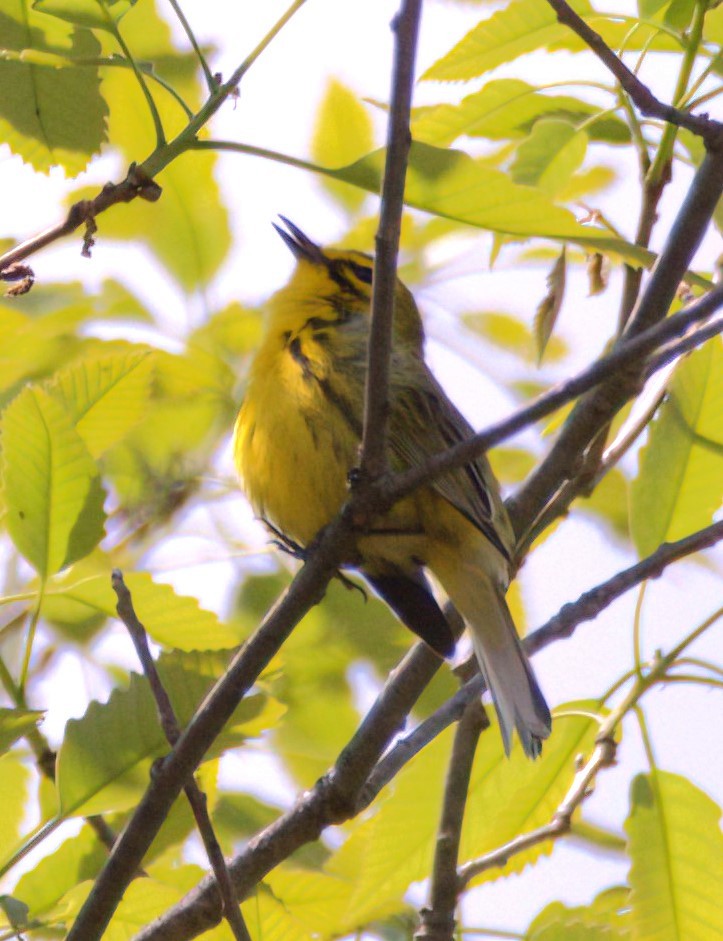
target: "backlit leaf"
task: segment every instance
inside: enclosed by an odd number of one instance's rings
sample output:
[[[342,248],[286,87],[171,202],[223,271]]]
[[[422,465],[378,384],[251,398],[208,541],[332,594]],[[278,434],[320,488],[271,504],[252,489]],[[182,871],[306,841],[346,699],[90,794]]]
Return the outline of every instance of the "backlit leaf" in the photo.
[[[414,139],[441,146],[449,145],[462,135],[498,140],[520,139],[527,136],[536,122],[543,118],[557,118],[574,126],[598,113],[600,109],[596,106],[571,96],[546,94],[520,79],[499,79],[488,82],[478,91],[466,97],[458,104],[443,104],[418,108],[413,111],[412,131]],[[588,131],[592,139],[621,143],[629,141],[629,130],[619,118],[611,117],[591,122]]]
[[[663,541],[674,541],[709,524],[721,502],[723,473],[723,441],[720,436],[723,404],[723,346],[717,337],[697,350],[679,365],[670,384],[668,395],[651,426],[647,443],[640,453],[638,474],[631,487],[631,528],[634,541],[641,557],[652,553]]]
[[[201,650],[221,650],[233,648],[239,644],[240,636],[220,620],[215,613],[201,608],[195,598],[177,594],[169,584],[156,583],[147,573],[129,573],[124,575],[124,580],[131,594],[135,611],[150,637],[167,647],[186,651]],[[61,581],[61,596],[87,608],[89,613],[96,612],[115,619],[117,598],[111,587],[110,570],[100,575],[74,579],[71,573]]]
[[[0,707],[0,753],[4,753],[19,739],[41,722],[44,715],[43,711],[15,708],[15,709]]]
[[[117,23],[133,5],[137,0],[34,0],[33,8],[79,26],[111,30],[113,23]]]
[[[317,116],[311,150],[314,159],[325,166],[336,167],[348,164],[370,150],[372,145],[372,123],[367,111],[356,94],[335,79],[331,79]],[[328,180],[326,185],[332,195],[351,211],[357,211],[366,196],[359,189]]]
[[[31,775],[28,767],[19,754],[14,752],[0,756],[0,801],[3,808],[3,818],[0,830],[0,862],[4,860],[14,849],[20,838],[20,828],[23,823],[26,803],[28,799],[28,787]]]
[[[9,144],[12,150],[39,171],[46,172],[53,166],[60,165],[68,174],[76,175],[85,168],[91,156],[98,152],[106,137],[105,120],[107,110],[101,94],[97,68],[90,67],[59,69],[27,62],[0,59],[0,139]],[[91,58],[100,55],[99,43],[89,30],[77,30],[58,19],[30,9],[26,0],[6,0],[0,12],[0,47],[20,52],[26,49],[75,57]]]
[[[147,350],[130,349],[126,351],[86,358],[57,374],[53,383],[52,390],[62,402],[93,457],[98,457],[120,440],[141,418],[146,410],[153,364],[153,354]]]
[[[40,861],[33,869],[22,876],[14,890],[19,898],[25,901],[28,906],[31,917],[37,917],[52,907],[70,890],[79,882],[95,877],[107,858],[107,850],[100,842],[96,833],[87,825],[77,835],[66,840],[50,854]]]
[[[84,444],[61,405],[39,387],[27,386],[3,412],[2,435],[5,497],[8,509],[7,526],[16,547],[43,577],[52,574],[91,551],[103,536],[105,516],[103,510],[104,495],[97,469]]]
[[[128,689],[114,691],[107,703],[92,702],[82,719],[69,721],[58,756],[57,784],[62,816],[90,815],[129,808],[135,804],[147,785],[151,761],[171,750],[158,722],[156,707],[145,678],[132,673]],[[170,697],[180,725],[184,726],[224,669],[227,658],[217,654],[188,654],[176,652],[159,657],[157,664],[162,683]],[[257,735],[278,720],[283,709],[274,701],[262,693],[244,698],[204,759],[209,760],[227,748],[240,745],[248,737]]]
[[[638,775],[632,782],[630,814],[625,826],[629,839],[631,902],[635,941],[714,941],[723,935],[723,911],[719,902],[723,896],[723,836],[720,829],[721,810],[707,795],[682,776],[657,770],[653,775]]]
[[[571,124],[565,121],[554,119],[544,119],[535,124],[528,138],[520,143],[510,171],[514,182],[537,187],[550,196],[553,197],[565,187],[583,162],[587,147],[587,134],[583,131],[579,131]]]
[[[568,28],[560,23],[551,5],[533,0],[511,0],[504,8],[479,23],[445,56],[432,65],[422,77],[426,79],[442,81],[466,80],[480,75],[523,54],[546,46],[567,37]],[[577,0],[570,5],[579,14],[589,13],[592,9],[588,0]]]

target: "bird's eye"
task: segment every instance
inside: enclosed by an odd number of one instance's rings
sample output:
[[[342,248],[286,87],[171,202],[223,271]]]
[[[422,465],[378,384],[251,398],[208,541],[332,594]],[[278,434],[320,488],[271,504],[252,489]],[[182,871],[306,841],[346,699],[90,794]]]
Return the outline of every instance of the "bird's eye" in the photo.
[[[349,266],[356,278],[364,283],[368,284],[372,284],[373,270],[371,267],[350,261]]]

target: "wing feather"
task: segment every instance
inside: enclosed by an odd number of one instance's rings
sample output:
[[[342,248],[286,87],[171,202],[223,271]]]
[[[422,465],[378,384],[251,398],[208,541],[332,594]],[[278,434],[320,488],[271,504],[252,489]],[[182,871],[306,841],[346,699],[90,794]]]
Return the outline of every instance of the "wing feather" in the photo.
[[[415,375],[409,376],[409,370],[392,370],[391,405],[389,428],[389,444],[395,462],[404,467],[419,465],[435,454],[471,437],[475,431],[449,399],[424,362],[419,358],[415,362]],[[431,485],[477,527],[508,561],[514,544],[514,536],[499,491],[499,487],[486,457],[482,455],[465,467],[442,475]]]

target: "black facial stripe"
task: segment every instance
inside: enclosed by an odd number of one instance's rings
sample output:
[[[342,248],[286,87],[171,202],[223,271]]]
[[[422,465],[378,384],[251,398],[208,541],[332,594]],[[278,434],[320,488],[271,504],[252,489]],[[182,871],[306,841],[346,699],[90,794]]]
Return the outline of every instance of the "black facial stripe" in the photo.
[[[303,378],[308,381],[314,378],[314,374],[312,369],[310,360],[306,357],[301,348],[301,342],[297,335],[288,345],[289,351],[293,359],[301,366]]]
[[[343,272],[344,262],[333,260],[326,262],[328,272],[331,279],[344,291],[362,300],[369,301],[368,295],[362,291],[346,277]]]

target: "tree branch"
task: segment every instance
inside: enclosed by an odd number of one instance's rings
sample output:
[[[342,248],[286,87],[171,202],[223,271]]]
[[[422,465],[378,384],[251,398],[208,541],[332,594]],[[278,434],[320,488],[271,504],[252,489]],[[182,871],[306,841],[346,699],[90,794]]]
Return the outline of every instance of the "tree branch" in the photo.
[[[696,116],[667,104],[660,102],[652,93],[609,47],[598,33],[589,27],[565,0],[546,0],[556,13],[559,22],[568,27],[582,39],[615,77],[639,110],[646,116],[660,119],[670,124],[685,128],[704,139],[707,145],[719,147],[723,142],[723,124],[704,115]]]
[[[118,600],[116,609],[119,617],[128,630],[156,703],[160,724],[172,748],[180,737],[181,731],[172,704],[160,678],[148,644],[146,631],[136,614],[133,604],[131,594],[124,581],[122,573],[117,569],[112,572],[112,586]],[[218,886],[223,913],[236,941],[251,941],[250,936],[238,903],[235,898],[228,870],[209,815],[206,797],[192,775],[185,786],[184,790],[193,814]]]
[[[233,712],[241,698],[245,695],[309,608],[320,599],[326,585],[335,572],[341,558],[348,554],[354,542],[348,511],[325,530],[312,556],[302,567],[291,585],[264,619],[260,627],[233,659],[226,673],[217,683],[182,734],[173,750],[157,767],[144,795],[114,847],[67,936],[67,941],[98,941],[104,932],[125,890],[178,795]]]
[[[489,721],[480,699],[475,699],[468,705],[459,722],[455,735],[445,785],[442,813],[437,838],[429,897],[429,906],[420,910],[420,926],[414,935],[415,941],[453,941],[455,934],[455,914],[460,885],[457,874],[458,855],[464,814],[475,753],[480,735],[484,729],[489,727]]]
[[[392,740],[398,734],[417,699],[443,663],[424,643],[418,643],[391,674],[373,706],[331,769],[285,813],[250,841],[231,863],[230,870],[237,897],[242,901],[264,876],[301,846],[317,839],[325,828],[352,818],[361,811],[359,797],[370,772]],[[206,877],[180,903],[150,924],[137,935],[135,941],[186,941],[219,924],[221,913],[213,877]]]
[[[562,484],[575,476],[575,466],[595,436],[639,389],[641,381],[639,362],[632,357],[629,370],[616,372],[615,381],[603,383],[576,404],[548,455],[510,502],[508,507],[515,531],[520,534],[532,525]],[[642,334],[665,318],[680,284],[701,241],[723,190],[723,154],[709,152],[697,172],[663,249],[654,266],[647,286],[629,320],[627,328],[610,355],[615,356],[633,336]],[[720,287],[710,293],[720,297]],[[672,321],[670,316],[661,327]]]
[[[379,484],[379,500],[374,505],[378,507],[396,501],[421,485],[452,469],[462,467],[485,451],[522,430],[585,392],[618,375],[623,370],[636,366],[642,374],[646,357],[669,339],[683,334],[694,324],[707,318],[723,305],[723,286],[719,286],[684,310],[668,318],[663,322],[631,338],[626,337],[607,355],[602,357],[586,369],[540,396],[505,419],[455,446],[432,457],[423,464],[417,465]],[[514,508],[516,519],[520,521],[527,518],[527,501],[521,509],[522,497],[517,497],[508,503]],[[723,329],[723,324],[717,324],[712,328],[716,333]],[[573,458],[567,454],[567,464]],[[524,488],[522,496],[528,491]]]
[[[161,187],[153,181],[154,177],[183,152],[193,148],[197,135],[230,96],[236,94],[242,77],[283,27],[306,0],[294,0],[289,8],[272,27],[263,39],[237,68],[228,81],[214,85],[214,89],[200,109],[172,141],[162,143],[139,165],[132,162],[125,180],[118,184],[107,183],[94,199],[80,201],[71,207],[64,221],[43,231],[0,256],[0,278],[12,267],[48,245],[73,232],[85,222],[87,229],[83,246],[83,255],[89,254],[95,227],[95,218],[111,206],[121,202],[129,202],[138,197],[154,202],[161,196]]]
[[[480,698],[486,687],[479,673],[412,733],[398,740],[386,755],[381,756],[401,727],[418,697],[442,663],[424,643],[417,644],[391,674],[379,697],[332,769],[286,813],[250,841],[229,866],[237,897],[242,900],[267,873],[307,842],[316,840],[327,826],[357,816],[423,747],[461,716],[472,701]],[[723,521],[679,541],[661,546],[655,553],[580,596],[577,602],[565,605],[557,615],[522,641],[529,655],[560,639],[571,636],[578,624],[591,619],[623,593],[647,578],[658,576],[668,564],[723,540]],[[183,900],[140,932],[134,941],[186,941],[217,925],[222,916],[213,878],[207,876]]]
[[[460,867],[458,875],[460,891],[475,877],[492,868],[505,866],[513,856],[549,839],[556,839],[570,831],[572,814],[591,792],[591,788],[599,771],[615,764],[616,744],[611,736],[598,741],[591,757],[577,773],[569,790],[554,814],[550,823],[515,839],[487,854]]]
[[[679,560],[715,545],[723,539],[723,522],[717,522],[681,540],[661,545],[654,553],[584,593],[574,602],[567,603],[547,623],[523,638],[523,646],[529,656],[557,641],[571,636],[581,623],[595,619],[599,613],[628,591],[650,578],[659,577],[667,566]],[[360,809],[368,806],[406,763],[450,725],[458,720],[469,703],[483,694],[486,688],[483,678],[478,674],[466,683],[459,691],[409,734],[398,740],[390,751],[379,762],[370,776],[360,797]]]
[[[411,142],[410,117],[415,60],[422,0],[403,0],[401,8],[391,25],[395,35],[395,47],[385,169],[382,187],[382,203],[376,241],[371,317],[360,464],[362,480],[373,480],[387,470],[387,430],[389,387],[389,369],[392,345],[392,330],[396,289],[396,273],[407,162]]]

